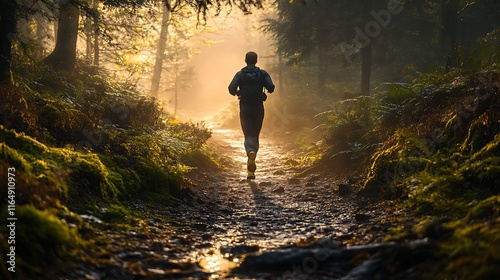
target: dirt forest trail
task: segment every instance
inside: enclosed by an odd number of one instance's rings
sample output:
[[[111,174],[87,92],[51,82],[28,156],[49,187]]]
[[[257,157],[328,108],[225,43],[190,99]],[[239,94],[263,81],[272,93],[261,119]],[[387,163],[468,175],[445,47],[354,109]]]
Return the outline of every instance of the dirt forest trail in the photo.
[[[302,179],[295,178],[298,172],[287,163],[293,158],[289,145],[283,141],[268,138],[264,135],[261,140],[261,148],[256,159],[257,167],[256,180],[246,180],[246,159],[243,147],[243,137],[239,131],[231,130],[215,130],[214,137],[222,145],[226,144],[226,154],[236,162],[236,168],[227,172],[220,188],[215,194],[220,203],[232,211],[231,224],[225,224],[226,228],[249,243],[255,244],[262,248],[267,248],[289,244],[304,239],[325,236],[330,234],[345,235],[349,232],[351,217],[357,209],[353,209],[352,201],[343,201],[336,193],[334,185],[339,182],[330,179],[324,180],[318,175],[312,176]]]
[[[103,255],[101,265],[76,269],[61,279],[386,279],[384,266],[399,267],[394,262],[402,251],[406,260],[413,264],[415,256],[394,243],[384,243],[383,239],[392,225],[391,218],[395,215],[388,205],[378,203],[372,204],[353,193],[340,196],[337,188],[341,180],[317,174],[302,178],[297,178],[298,171],[286,163],[294,156],[287,142],[261,137],[261,149],[258,154],[256,180],[246,181],[246,160],[240,131],[215,129],[213,139],[224,157],[235,161],[227,171],[216,174],[193,172],[189,181],[193,192],[177,206],[147,205],[138,202],[130,206],[134,211],[143,212],[145,219],[130,230],[106,228],[108,254]],[[404,248],[427,247],[427,242],[417,243],[403,246]],[[405,272],[400,279],[412,279],[412,275]],[[370,277],[375,273],[379,273],[382,278]],[[357,182],[351,179],[354,189]]]
[[[246,159],[241,132],[234,130],[216,130],[212,136],[225,156],[231,158],[235,163],[232,168],[220,175],[197,178],[198,188],[202,190],[205,197],[197,212],[186,209],[185,213],[191,213],[207,238],[210,237],[210,245],[207,250],[196,253],[199,257],[198,262],[206,272],[212,273],[211,278],[224,278],[229,275],[231,279],[314,279],[338,279],[339,272],[326,271],[319,269],[319,260],[311,259],[312,263],[308,263],[307,252],[299,252],[298,248],[318,248],[327,250],[348,244],[361,246],[381,242],[392,224],[387,220],[388,214],[385,207],[378,206],[372,209],[361,199],[349,194],[340,196],[338,190],[340,179],[317,174],[302,178],[297,178],[298,170],[288,164],[293,157],[293,151],[287,141],[268,138],[264,133],[261,139],[261,146],[256,160],[257,168],[255,180],[246,180]],[[260,254],[288,248],[278,256],[271,256],[270,263],[264,264],[258,262],[267,260]],[[241,257],[251,253],[256,264],[252,266],[252,258],[248,257],[246,263],[241,264]],[[294,258],[294,254],[298,254],[299,270],[295,269],[297,260],[289,262],[290,257]],[[212,262],[215,257],[218,263],[226,263],[219,267]],[[242,265],[229,274],[227,268],[233,268]],[[219,209],[210,210],[211,205]],[[351,178],[353,185],[356,181]]]

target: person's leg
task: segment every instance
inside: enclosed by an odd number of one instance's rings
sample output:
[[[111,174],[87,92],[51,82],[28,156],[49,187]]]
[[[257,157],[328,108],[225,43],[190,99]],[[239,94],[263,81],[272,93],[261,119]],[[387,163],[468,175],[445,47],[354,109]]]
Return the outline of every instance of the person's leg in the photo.
[[[258,104],[256,105],[240,105],[240,120],[245,139],[244,144],[247,156],[248,156],[247,166],[248,174],[247,179],[255,179],[255,175],[254,173],[256,169],[255,159],[259,148],[259,136],[262,125],[264,115],[263,104]]]
[[[254,139],[253,135],[255,135],[254,131],[254,122],[253,111],[251,107],[247,105],[240,105],[240,121],[242,129],[244,136],[244,146],[247,154],[247,156],[249,152],[254,151],[255,152],[257,148]]]
[[[264,109],[263,104],[250,105],[246,104],[242,104],[240,107],[240,121],[244,136],[244,143],[245,149],[247,154],[252,151],[257,153],[259,148],[259,135],[262,127],[264,115]]]
[[[260,145],[259,144],[259,138],[263,123],[264,115],[264,108],[262,104],[254,109],[253,122],[252,137],[255,149],[254,151],[257,153],[259,149]]]

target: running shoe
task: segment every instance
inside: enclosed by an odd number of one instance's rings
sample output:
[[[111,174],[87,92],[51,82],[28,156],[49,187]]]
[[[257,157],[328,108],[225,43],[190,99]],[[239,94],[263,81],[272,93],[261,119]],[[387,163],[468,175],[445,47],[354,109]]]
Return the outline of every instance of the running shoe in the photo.
[[[256,168],[255,160],[256,158],[256,153],[253,151],[252,151],[248,153],[247,170],[252,173],[255,172]]]

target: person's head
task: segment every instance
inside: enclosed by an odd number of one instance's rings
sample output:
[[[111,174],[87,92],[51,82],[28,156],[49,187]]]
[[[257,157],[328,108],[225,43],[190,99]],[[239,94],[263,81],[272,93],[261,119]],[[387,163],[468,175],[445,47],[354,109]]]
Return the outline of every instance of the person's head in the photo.
[[[249,65],[255,65],[257,62],[257,57],[258,57],[256,53],[252,51],[248,52],[247,52],[245,56],[245,62]]]

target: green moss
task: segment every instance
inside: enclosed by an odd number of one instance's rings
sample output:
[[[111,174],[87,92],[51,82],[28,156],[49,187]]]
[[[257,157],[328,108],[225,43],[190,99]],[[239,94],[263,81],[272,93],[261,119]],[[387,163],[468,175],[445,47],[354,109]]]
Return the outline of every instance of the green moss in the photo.
[[[461,146],[461,150],[470,152],[471,154],[476,152],[483,148],[488,142],[492,140],[491,134],[491,126],[490,121],[486,113],[473,120],[468,129],[467,137]]]
[[[41,109],[39,112],[40,117],[44,118],[48,123],[53,123],[58,122],[61,118],[61,114],[60,109],[55,107],[54,104],[49,104],[51,103],[47,104],[43,107]]]
[[[479,202],[476,206],[472,207],[466,217],[453,223],[454,233],[452,237],[440,243],[440,250],[447,253],[450,261],[445,271],[441,273],[442,276],[453,275],[460,279],[496,279],[500,273],[498,265],[500,261],[500,229],[495,221],[500,215],[500,196],[494,196]]]
[[[101,219],[106,222],[111,223],[120,223],[125,221],[128,215],[129,216],[130,215],[129,211],[124,207],[120,205],[114,204],[112,204],[107,207],[104,210],[100,215]]]
[[[399,145],[396,144],[389,147],[376,152],[372,159],[372,164],[369,170],[363,189],[370,193],[375,193],[380,191],[384,191],[383,188],[389,186],[394,179],[396,175],[396,168],[397,164],[396,160],[399,149]]]
[[[480,219],[496,217],[500,217],[500,196],[492,196],[480,202],[469,210],[468,214],[465,220],[470,221]]]
[[[197,170],[204,171],[212,171],[219,170],[221,168],[213,157],[211,157],[215,155],[210,155],[205,151],[201,150],[201,148],[195,149],[190,148],[180,155],[182,162],[188,166],[195,166]]]
[[[408,100],[419,97],[419,88],[415,87],[411,87],[403,86],[402,85],[398,83],[399,84],[389,84],[389,88],[386,92],[384,100],[385,102],[389,102],[393,104],[401,104],[408,101]]]
[[[4,143],[0,143],[0,149],[2,153],[0,158],[7,162],[8,163],[13,167],[20,171],[28,173],[31,172],[31,166],[22,155],[15,150],[8,146]],[[1,131],[1,126],[0,129]]]
[[[116,168],[118,174],[119,173],[123,179],[124,185],[126,192],[129,196],[133,196],[137,194],[140,190],[141,184],[141,179],[137,173],[137,171],[133,169],[129,168]]]
[[[37,155],[45,153],[48,149],[47,146],[37,141],[31,137],[26,135],[23,133],[17,133],[13,130],[9,130],[0,125],[0,131],[3,133],[0,133],[0,141],[7,143],[12,148],[24,152]]]
[[[20,171],[25,173],[29,176],[33,176],[32,180],[37,180],[46,181],[47,185],[53,185],[59,187],[60,198],[65,200],[69,199],[71,203],[76,203],[81,202],[89,197],[94,197],[108,201],[113,201],[118,197],[123,186],[119,185],[117,189],[114,183],[120,184],[120,180],[116,173],[110,174],[106,167],[95,154],[84,154],[64,148],[50,148],[40,143],[34,139],[23,134],[19,134],[11,130],[6,130],[0,126],[0,131],[5,132],[1,135],[6,135],[5,142],[0,144],[3,151],[3,159]]]
[[[373,157],[372,164],[365,182],[363,191],[374,193],[389,193],[409,196],[411,205],[416,208],[418,213],[445,213],[457,217],[466,213],[468,203],[476,199],[482,199],[500,191],[500,159],[499,154],[500,148],[500,134],[495,135],[490,142],[484,143],[472,155],[462,154],[462,146],[454,146],[450,149],[440,149],[433,152],[424,141],[416,138],[405,131],[398,131],[394,138],[386,144],[386,148],[378,151]],[[466,138],[464,143],[470,140]]]
[[[495,156],[499,156],[500,154],[500,133],[499,133],[494,136],[493,140],[488,143],[480,150],[471,157],[471,160],[475,161],[476,160],[486,159],[488,157]]]
[[[115,201],[119,193],[117,188],[110,179],[106,166],[104,166],[97,155],[93,154],[88,154],[75,157],[71,163],[71,174],[72,183],[69,196],[94,195],[107,201]]]
[[[174,173],[169,173],[165,170],[152,162],[151,160],[143,158],[138,158],[136,168],[141,181],[141,187],[140,191],[141,195],[159,202],[163,201],[164,202],[172,200],[172,194],[175,195],[179,193],[182,180],[182,177]]]
[[[65,213],[72,211],[88,211],[115,225],[129,219],[130,213],[118,203],[124,200],[142,198],[146,203],[173,202],[180,193],[184,174],[198,165],[209,168],[212,163],[202,148],[211,134],[210,130],[202,123],[164,122],[169,118],[155,99],[142,97],[133,84],[114,82],[95,67],[87,68],[80,66],[70,73],[59,73],[55,76],[42,67],[31,65],[18,67],[17,86],[1,87],[0,122],[0,175],[4,175],[8,167],[16,167],[16,173],[19,214],[31,228],[21,224],[20,238],[26,246],[31,246],[32,252],[23,257],[27,265],[36,268],[35,263],[40,261],[39,265],[43,266],[42,252],[47,251],[46,258],[54,256],[54,260],[65,255],[66,244],[73,241],[75,233],[48,211],[36,209],[48,209]],[[75,150],[82,145],[82,140],[88,140],[90,150]],[[93,231],[92,227],[76,225],[83,232]],[[0,234],[1,247],[5,245]],[[101,214],[98,209],[106,209]]]
[[[400,186],[409,177],[423,169],[430,164],[429,157],[435,151],[431,151],[424,140],[422,140],[405,130],[400,130],[395,133],[393,138],[387,142],[387,146],[375,153],[372,159],[372,164],[368,172],[367,178],[364,184],[363,190],[370,193],[382,193],[395,192],[400,195],[408,192]]]
[[[71,250],[81,242],[75,229],[71,229],[57,217],[47,211],[41,211],[30,205],[22,205],[17,207],[15,211],[17,219],[15,226],[16,237],[14,245],[16,249],[16,263],[20,264],[22,269],[30,271],[34,268],[56,263],[62,260],[70,254]],[[5,210],[1,216],[4,221],[7,214]],[[6,234],[6,227],[2,227],[2,231]]]
[[[108,178],[111,184],[116,188],[117,192],[117,193],[121,194],[125,193],[126,189],[125,188],[125,184],[122,175],[118,172],[113,171],[109,170],[108,174]]]
[[[121,155],[111,155],[99,154],[99,159],[107,166],[109,174],[108,176],[110,181],[113,183],[119,192],[119,197],[124,198],[136,197],[139,193],[141,189],[141,179],[138,175],[137,171],[135,168],[136,161],[134,160],[129,161],[125,156]]]

